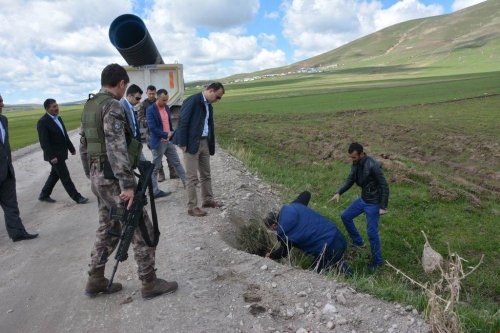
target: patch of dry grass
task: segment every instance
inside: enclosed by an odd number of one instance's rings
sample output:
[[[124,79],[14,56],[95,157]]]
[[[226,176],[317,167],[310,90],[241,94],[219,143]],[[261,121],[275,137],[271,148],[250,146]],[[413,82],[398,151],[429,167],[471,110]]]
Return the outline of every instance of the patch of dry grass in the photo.
[[[451,248],[448,248],[448,260],[444,263],[441,255],[431,247],[424,232],[422,230],[426,242],[424,248],[422,260],[425,271],[430,274],[435,270],[440,271],[440,278],[429,285],[418,282],[388,262],[386,263],[398,273],[402,275],[412,283],[423,289],[428,298],[428,305],[426,310],[426,314],[432,329],[432,333],[460,333],[464,332],[460,319],[456,311],[456,307],[459,301],[461,286],[461,281],[476,270],[482,263],[484,255],[476,266],[469,268],[468,272],[465,272],[464,267],[466,260],[456,253],[451,252]]]

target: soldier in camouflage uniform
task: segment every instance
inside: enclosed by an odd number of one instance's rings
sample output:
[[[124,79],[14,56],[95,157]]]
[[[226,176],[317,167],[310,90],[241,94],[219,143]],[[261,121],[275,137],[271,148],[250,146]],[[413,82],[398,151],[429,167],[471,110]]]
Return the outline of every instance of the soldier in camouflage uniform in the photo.
[[[121,231],[121,224],[119,220],[110,218],[110,209],[126,203],[128,210],[132,204],[136,184],[127,149],[127,139],[130,140],[127,119],[119,101],[123,96],[130,78],[124,68],[117,64],[112,64],[105,67],[101,75],[101,83],[102,87],[98,94],[90,98],[85,105],[82,120],[80,147],[80,153],[85,173],[91,181],[91,188],[98,200],[98,206],[99,226],[96,233],[96,240],[92,250],[89,276],[85,291],[87,295],[94,296],[100,293],[111,293],[119,291],[123,288],[120,283],[113,283],[111,287],[107,288],[108,280],[104,276],[105,263],[118,244]],[[155,272],[155,247],[148,247],[143,238],[139,228],[136,228],[133,240],[133,247],[134,257],[138,266],[138,274],[142,284],[142,296],[147,299],[166,293],[174,292],[177,288],[176,281],[170,282],[157,278]],[[144,222],[151,236],[153,228],[152,224],[145,210],[144,212]],[[98,140],[97,145],[101,144],[105,154],[96,154],[95,132]],[[108,162],[115,178],[109,177],[103,165]],[[102,124],[97,120],[88,122],[88,119],[102,119]]]

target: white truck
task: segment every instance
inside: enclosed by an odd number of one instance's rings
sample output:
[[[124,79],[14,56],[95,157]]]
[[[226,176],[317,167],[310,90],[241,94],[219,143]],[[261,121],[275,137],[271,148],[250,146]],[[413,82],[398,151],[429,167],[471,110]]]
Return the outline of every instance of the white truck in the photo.
[[[174,128],[177,122],[184,92],[183,68],[181,64],[164,64],[163,60],[150,35],[143,21],[137,16],[130,14],[123,14],[114,19],[109,28],[109,37],[111,42],[123,57],[129,66],[124,66],[130,78],[130,84],[137,84],[144,92],[144,100],[147,86],[153,85],[158,89],[166,89],[169,93],[169,98],[168,104],[172,112]]]
[[[155,65],[148,65],[135,67],[133,66],[124,66],[130,78],[130,84],[136,84],[144,91],[143,95],[143,99],[147,98],[146,93],[147,86],[151,85],[155,86],[157,90],[162,89],[166,89],[169,94],[169,98],[168,105],[172,113],[173,121],[175,126],[177,122],[184,92],[183,68],[182,64],[159,64]]]

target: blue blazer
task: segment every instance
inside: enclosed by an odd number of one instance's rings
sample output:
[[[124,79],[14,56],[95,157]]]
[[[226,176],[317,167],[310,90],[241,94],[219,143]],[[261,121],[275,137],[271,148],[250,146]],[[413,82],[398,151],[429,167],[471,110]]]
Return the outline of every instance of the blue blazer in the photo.
[[[316,256],[320,255],[324,247],[331,248],[333,245],[334,239],[340,232],[334,223],[305,205],[298,203],[293,203],[283,206],[279,214],[277,234],[280,239],[288,239],[293,245],[298,247],[306,253]]]
[[[160,145],[161,138],[166,139],[168,138],[168,133],[163,130],[163,125],[158,107],[157,107],[156,103],[151,104],[146,110],[146,114],[147,124],[150,132],[149,137],[149,145],[150,149],[157,149]],[[170,127],[170,131],[173,131],[172,126],[172,119],[170,109],[166,105],[165,107],[168,115]]]
[[[173,138],[173,143],[181,147],[187,147],[187,153],[194,154],[198,153],[202,133],[206,116],[206,110],[202,94],[201,92],[191,96],[183,102],[181,109],[179,122]],[[208,104],[209,108],[208,126],[209,130],[208,138],[209,150],[210,155],[214,155],[215,151],[215,138],[213,114],[213,109],[211,104]]]

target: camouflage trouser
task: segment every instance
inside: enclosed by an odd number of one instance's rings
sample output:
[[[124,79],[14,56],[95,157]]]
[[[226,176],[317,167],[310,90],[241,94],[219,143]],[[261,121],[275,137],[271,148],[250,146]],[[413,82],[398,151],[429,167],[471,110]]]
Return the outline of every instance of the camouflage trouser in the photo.
[[[121,234],[121,223],[117,220],[111,220],[109,216],[110,208],[120,204],[120,200],[118,196],[121,192],[118,181],[109,181],[105,184],[96,177],[91,177],[91,187],[98,200],[98,204],[99,226],[96,232],[96,240],[91,253],[91,261],[90,268],[91,270],[105,265],[109,257],[118,245],[119,237],[110,235],[110,231],[114,234]],[[132,242],[133,246],[134,258],[137,261],[139,278],[142,280],[153,273],[155,268],[155,252],[156,248],[147,246],[143,238],[140,230],[138,227],[135,231]],[[153,239],[153,227],[150,219],[145,209],[144,211],[144,221],[148,230],[151,239]]]

